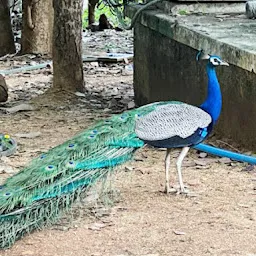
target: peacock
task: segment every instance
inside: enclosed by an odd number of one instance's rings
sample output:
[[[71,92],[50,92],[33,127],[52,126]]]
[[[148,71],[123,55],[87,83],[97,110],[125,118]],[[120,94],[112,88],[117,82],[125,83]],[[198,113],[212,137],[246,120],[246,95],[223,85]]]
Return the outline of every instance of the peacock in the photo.
[[[189,148],[204,141],[212,130],[219,116],[221,109],[221,93],[214,67],[229,64],[217,56],[211,56],[200,51],[197,56],[198,60],[207,60],[208,88],[208,95],[206,101],[199,107],[192,106],[184,103],[175,101],[159,102],[152,103],[120,114],[114,115],[107,119],[99,122],[62,144],[35,158],[17,174],[9,178],[0,188],[0,248],[10,247],[14,242],[25,234],[31,231],[53,223],[60,217],[62,213],[69,209],[74,201],[82,194],[113,171],[114,167],[132,159],[135,151],[146,144],[167,149],[165,161],[166,165],[166,175],[165,192],[172,192],[169,183],[170,148],[182,148],[177,161],[177,168],[179,180],[180,193],[186,193],[185,187],[182,180],[181,169],[182,161],[188,152]]]
[[[179,102],[175,104],[165,104],[158,106],[155,110],[144,116],[139,120],[136,123],[135,131],[138,137],[146,143],[155,147],[167,148],[165,162],[165,170],[166,174],[165,191],[168,193],[172,191],[170,187],[169,169],[170,165],[170,156],[171,148],[182,148],[181,152],[176,163],[180,189],[179,193],[187,193],[183,182],[181,170],[182,162],[191,147],[200,143],[208,137],[212,130],[214,125],[218,119],[221,111],[222,101],[221,91],[215,70],[215,67],[222,65],[228,66],[229,64],[217,56],[212,56],[205,54],[202,51],[197,54],[197,59],[207,59],[208,61],[207,67],[208,83],[208,95],[204,103],[199,108],[185,103]]]

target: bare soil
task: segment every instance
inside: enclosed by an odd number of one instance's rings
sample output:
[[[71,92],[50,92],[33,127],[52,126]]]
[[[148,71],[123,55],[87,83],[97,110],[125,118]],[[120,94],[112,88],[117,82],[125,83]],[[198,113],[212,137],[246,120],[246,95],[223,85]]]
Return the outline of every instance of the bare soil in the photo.
[[[184,181],[196,195],[188,197],[174,194],[167,195],[163,193],[164,185],[164,162],[165,151],[146,147],[136,153],[134,161],[127,163],[118,169],[112,180],[115,199],[112,205],[104,205],[95,203],[93,207],[89,209],[84,205],[75,207],[75,213],[71,222],[66,215],[58,225],[33,232],[15,243],[13,247],[7,250],[0,251],[0,256],[85,256],[89,255],[124,256],[132,255],[141,256],[150,256],[171,255],[175,256],[194,255],[238,255],[249,256],[256,255],[256,170],[244,171],[246,165],[208,156],[201,158],[198,153],[192,150],[186,159],[183,169]],[[47,70],[35,71],[25,74],[7,76],[6,81],[10,89],[10,100],[7,105],[11,105],[31,100],[37,110],[12,114],[0,113],[1,133],[9,133],[18,141],[19,147],[17,152],[11,157],[1,159],[0,164],[5,164],[12,168],[10,172],[0,174],[0,184],[9,176],[14,174],[31,159],[40,153],[68,139],[97,120],[126,109],[133,96],[132,87],[132,74],[126,72],[125,64],[98,65],[94,64],[85,64],[85,77],[87,92],[84,97],[63,94],[56,98],[46,97],[41,95],[51,84],[52,75]],[[23,138],[15,135],[22,133],[28,134],[32,132],[40,132],[39,137]],[[173,165],[172,170],[173,181],[177,184],[177,175]],[[174,163],[178,153],[175,149],[171,155]]]

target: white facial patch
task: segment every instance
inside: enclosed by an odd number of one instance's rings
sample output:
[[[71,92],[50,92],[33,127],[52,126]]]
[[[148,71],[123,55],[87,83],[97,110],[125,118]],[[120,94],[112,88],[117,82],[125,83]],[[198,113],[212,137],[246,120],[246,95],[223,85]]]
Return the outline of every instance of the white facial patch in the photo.
[[[209,61],[215,66],[219,66],[221,62],[221,60],[219,58],[215,57],[211,57]]]

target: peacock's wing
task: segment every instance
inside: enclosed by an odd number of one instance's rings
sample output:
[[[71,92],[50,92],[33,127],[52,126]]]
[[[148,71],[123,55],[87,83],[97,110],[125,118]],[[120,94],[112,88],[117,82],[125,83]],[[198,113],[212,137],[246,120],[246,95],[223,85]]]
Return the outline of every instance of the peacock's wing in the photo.
[[[212,120],[211,116],[208,113],[197,107],[183,103],[181,104],[170,104],[160,105],[155,108],[155,110],[147,114],[136,121],[135,132],[139,138],[145,141],[159,141],[169,139],[173,137],[177,136],[183,139],[187,138],[192,135],[200,128],[206,128],[211,124]]]

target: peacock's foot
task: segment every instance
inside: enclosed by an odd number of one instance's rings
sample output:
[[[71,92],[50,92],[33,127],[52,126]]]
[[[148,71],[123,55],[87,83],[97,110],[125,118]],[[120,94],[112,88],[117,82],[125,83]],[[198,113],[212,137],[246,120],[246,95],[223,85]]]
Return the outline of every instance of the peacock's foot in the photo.
[[[190,192],[190,191],[186,185],[183,186],[185,187],[180,187],[180,185],[176,185],[172,186],[166,186],[164,192],[164,193],[168,194],[185,195],[190,197],[191,195],[191,197],[196,196],[193,192]]]
[[[177,194],[180,195],[178,194],[188,195],[190,192],[188,188],[189,187],[185,185],[179,186],[181,185],[177,185],[173,187],[176,189],[176,194]]]
[[[184,195],[188,197],[197,197],[198,195],[196,193],[192,192],[188,189],[185,187],[182,189],[180,188],[178,189],[176,194],[179,195]]]
[[[165,188],[164,193],[169,194],[169,193],[172,194],[177,193],[177,189],[176,188],[172,186],[166,185]]]
[[[182,194],[187,195],[191,192],[186,188],[181,188],[177,190],[177,194]]]

